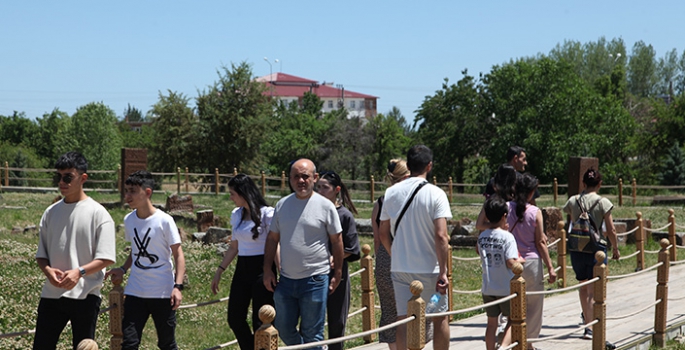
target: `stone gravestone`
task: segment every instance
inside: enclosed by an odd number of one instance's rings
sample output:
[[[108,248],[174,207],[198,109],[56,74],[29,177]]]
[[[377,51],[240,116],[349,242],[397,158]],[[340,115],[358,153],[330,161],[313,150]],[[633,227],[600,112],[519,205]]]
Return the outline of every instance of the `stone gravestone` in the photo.
[[[584,173],[590,168],[599,169],[599,163],[598,158],[578,157],[570,157],[569,161],[568,176],[568,198],[579,193],[584,189],[583,178]]]
[[[541,209],[543,218],[543,231],[547,236],[548,240],[548,244],[554,242],[558,237],[557,231],[558,227],[558,222],[563,221],[563,217],[562,212],[560,208],[552,207],[546,207]],[[556,252],[556,245],[552,247],[549,249]]]
[[[140,170],[147,170],[147,149],[127,148],[121,148],[121,177],[119,186],[120,192],[120,197],[123,204],[124,192],[124,184],[128,176],[134,172]]]
[[[194,208],[192,199],[191,195],[180,196],[177,194],[173,194],[175,195],[168,196],[166,202],[166,211],[170,213],[185,212],[192,213]]]

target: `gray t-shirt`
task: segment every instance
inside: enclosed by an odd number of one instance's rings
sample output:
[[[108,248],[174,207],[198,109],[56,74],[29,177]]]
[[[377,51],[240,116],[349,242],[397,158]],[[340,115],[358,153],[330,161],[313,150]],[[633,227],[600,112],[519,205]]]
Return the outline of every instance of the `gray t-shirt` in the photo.
[[[276,205],[274,214],[269,230],[280,234],[281,275],[291,279],[301,279],[316,275],[326,274],[330,273],[330,253],[328,249],[329,235],[341,234],[342,229],[338,214],[334,205],[331,201],[315,192],[309,199],[298,199],[294,193],[280,200]]]

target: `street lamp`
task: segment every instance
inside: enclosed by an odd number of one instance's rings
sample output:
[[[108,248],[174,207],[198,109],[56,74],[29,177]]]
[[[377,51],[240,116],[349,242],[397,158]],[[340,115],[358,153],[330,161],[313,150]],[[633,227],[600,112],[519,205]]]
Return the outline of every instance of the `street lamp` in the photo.
[[[622,56],[621,53],[616,53],[615,55],[611,53],[610,52],[609,57],[614,58],[614,63]]]
[[[273,87],[272,70],[272,64],[268,59],[267,57],[262,58],[269,64],[270,68],[269,83],[270,81],[270,94],[272,98],[273,96]]]

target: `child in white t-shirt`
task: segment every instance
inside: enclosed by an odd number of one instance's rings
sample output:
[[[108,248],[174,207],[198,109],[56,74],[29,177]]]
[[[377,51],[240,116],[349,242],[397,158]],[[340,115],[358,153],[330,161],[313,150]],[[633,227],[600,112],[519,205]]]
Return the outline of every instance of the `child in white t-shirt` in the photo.
[[[508,229],[507,221],[508,207],[507,202],[496,194],[487,199],[484,205],[484,211],[490,226],[479,235],[477,247],[482,263],[482,296],[484,304],[495,301],[510,295],[510,281],[514,276],[511,270],[514,263],[520,260],[515,239]],[[487,324],[485,338],[487,350],[494,350],[496,346],[496,331],[498,324],[498,316],[501,314],[508,317],[510,313],[510,302],[505,302],[485,308],[487,316]],[[507,321],[501,346],[508,346],[511,342],[510,325]]]

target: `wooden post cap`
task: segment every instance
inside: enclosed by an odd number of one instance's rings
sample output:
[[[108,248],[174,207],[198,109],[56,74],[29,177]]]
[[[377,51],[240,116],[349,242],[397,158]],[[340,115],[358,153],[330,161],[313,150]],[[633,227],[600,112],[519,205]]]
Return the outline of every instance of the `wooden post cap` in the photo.
[[[669,216],[670,215],[674,215],[674,210],[672,209],[668,209]]]
[[[638,219],[641,219],[642,217],[642,213],[640,212],[636,212],[636,215]]]
[[[263,305],[259,310],[259,318],[263,324],[271,324],[275,318],[275,314],[276,314],[275,310],[273,306],[266,304],[268,305]]]
[[[364,255],[368,255],[371,251],[371,249],[370,245],[366,244],[365,243],[362,247],[362,251]]]
[[[560,230],[564,229],[565,224],[563,220],[559,220],[561,221],[558,221],[557,225],[557,229]]]
[[[522,264],[518,262],[515,262],[512,267],[512,272],[517,276],[521,275],[524,269]]]
[[[422,293],[424,288],[423,284],[419,281],[417,280],[415,280],[411,282],[410,287],[410,291],[414,296],[418,296]]]
[[[84,339],[77,345],[77,350],[98,350],[99,348],[96,342],[92,339]]]
[[[597,251],[595,254],[595,258],[597,262],[597,265],[599,265],[603,264],[606,257],[606,254],[602,251]]]
[[[660,245],[662,249],[665,249],[670,245],[670,241],[668,239],[664,238],[662,238],[659,242]]]

